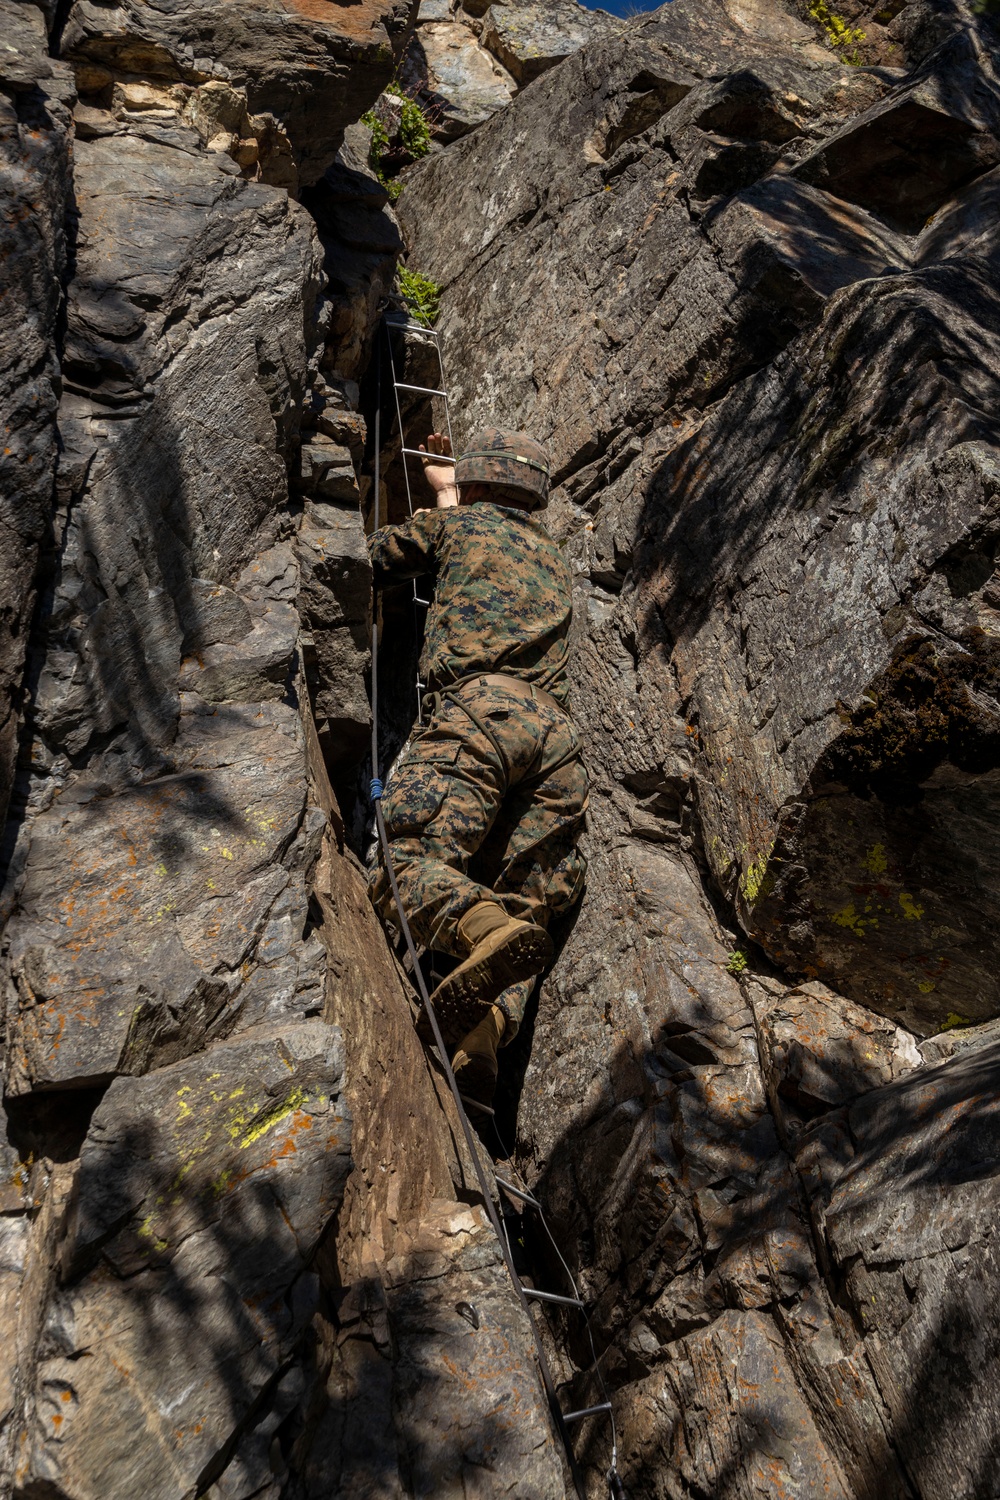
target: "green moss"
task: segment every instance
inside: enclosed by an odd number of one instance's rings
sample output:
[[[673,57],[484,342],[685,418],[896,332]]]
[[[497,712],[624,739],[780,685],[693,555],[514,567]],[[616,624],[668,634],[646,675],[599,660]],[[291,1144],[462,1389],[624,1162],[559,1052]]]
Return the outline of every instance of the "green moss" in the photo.
[[[924,915],[924,909],[908,892],[899,892],[898,901],[905,920],[910,921],[921,920]]]
[[[879,925],[878,917],[857,912],[853,903],[849,903],[839,911],[833,914],[832,919],[835,924],[852,931],[860,938],[864,938],[866,928],[871,927],[877,929]],[[866,913],[871,910],[870,905],[866,909]]]
[[[882,875],[887,871],[888,865],[883,844],[875,844],[866,854],[862,861],[862,867],[870,873],[876,875]]]
[[[919,787],[945,759],[974,774],[996,765],[996,743],[990,722],[977,705],[983,695],[994,699],[1000,691],[1000,640],[970,634],[962,641],[965,651],[942,651],[937,641],[909,634],[898,642],[891,664],[870,684],[860,705],[854,709],[839,706],[844,732],[825,754],[820,772],[824,779],[841,782],[863,797],[872,793],[895,805],[916,801]]]
[[[411,314],[416,321],[427,327],[432,327],[439,314],[442,288],[438,283],[416,271],[412,271],[405,267],[398,267],[398,284],[400,292]]]

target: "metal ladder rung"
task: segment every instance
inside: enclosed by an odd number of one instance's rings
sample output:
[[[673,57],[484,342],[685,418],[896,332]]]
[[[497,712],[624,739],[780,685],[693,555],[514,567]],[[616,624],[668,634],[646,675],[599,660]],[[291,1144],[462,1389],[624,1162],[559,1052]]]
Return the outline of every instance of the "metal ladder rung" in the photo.
[[[384,316],[387,323],[391,323],[395,327],[410,331],[427,334],[435,338],[439,337],[439,331],[415,320],[409,319],[406,314],[387,311]]]
[[[514,1197],[529,1204],[534,1207],[540,1209],[540,1205],[537,1200],[533,1196],[510,1183],[500,1177],[495,1175],[495,1179],[498,1185]]]
[[[562,1419],[564,1423],[573,1423],[593,1416],[611,1412],[613,1404],[609,1401],[591,1407],[568,1413],[564,1413]]]
[[[456,458],[448,456],[428,453],[427,451],[418,449],[416,450],[404,447],[400,451],[405,455],[415,456],[424,459],[431,459],[436,463],[442,463],[455,465],[458,461]]]
[[[575,1307],[582,1310],[584,1306],[583,1302],[579,1299],[551,1293],[523,1286],[524,1296],[550,1303]]]
[[[495,1117],[495,1111],[490,1107],[460,1092],[460,1096],[464,1104],[491,1117]]]
[[[396,389],[425,394],[433,396],[442,397],[447,400],[447,391],[422,387],[415,385],[396,381],[394,384]]]

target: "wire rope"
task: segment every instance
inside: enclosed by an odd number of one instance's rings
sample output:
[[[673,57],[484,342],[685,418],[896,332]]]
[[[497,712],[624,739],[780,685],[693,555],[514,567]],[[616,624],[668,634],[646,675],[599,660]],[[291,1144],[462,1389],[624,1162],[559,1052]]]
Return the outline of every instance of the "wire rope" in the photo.
[[[586,1500],[583,1477],[579,1469],[541,1335],[516,1268],[505,1221],[498,1212],[435,1011],[400,894],[382,809],[383,784],[379,775],[379,699],[378,680],[379,644],[378,601],[373,606],[371,661],[371,705],[372,713],[370,794],[374,810],[377,833],[402,934],[412,966],[413,976],[457,1114],[468,1154],[472,1162],[485,1209],[514,1290],[531,1330],[540,1374],[553,1423],[563,1443],[578,1500]],[[384,331],[389,355],[401,441],[405,441],[393,353],[384,316],[376,336],[376,387],[374,433],[374,530],[380,526],[382,353],[380,336]],[[572,1274],[559,1249],[537,1200],[525,1190],[528,1201],[537,1209],[547,1235],[561,1263],[585,1321],[596,1376],[608,1407],[612,1426],[612,1463],[607,1479],[612,1500],[625,1500],[616,1470],[617,1436],[610,1400],[598,1362],[591,1326]],[[436,342],[442,391],[445,385],[440,342]],[[414,514],[408,472],[406,486],[409,514]],[[445,406],[449,438],[452,432],[446,395]],[[497,1138],[503,1151],[505,1146],[497,1130]]]

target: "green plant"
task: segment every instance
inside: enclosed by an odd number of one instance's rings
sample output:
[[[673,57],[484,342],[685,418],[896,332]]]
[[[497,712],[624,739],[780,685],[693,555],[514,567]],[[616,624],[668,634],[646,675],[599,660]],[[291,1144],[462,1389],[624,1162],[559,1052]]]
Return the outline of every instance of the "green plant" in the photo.
[[[840,51],[843,60],[848,64],[854,66],[862,66],[863,59],[858,49],[859,45],[866,40],[866,33],[859,29],[849,27],[843,18],[834,13],[825,0],[811,0],[809,7],[809,15],[823,28],[830,46]]]
[[[369,159],[372,165],[376,167],[388,145],[388,137],[386,128],[373,110],[368,110],[361,117],[360,123],[366,126],[371,132],[371,141],[369,149]]]
[[[413,99],[404,95],[391,85],[388,92],[401,101],[401,119],[399,131],[400,143],[407,153],[415,159],[425,156],[430,149],[431,139],[429,123],[421,106]]]
[[[748,964],[748,956],[742,949],[736,949],[727,956],[726,971],[732,975],[737,976],[741,975],[746,969]]]
[[[398,270],[398,283],[400,292],[412,316],[426,327],[431,327],[439,314],[442,286],[420,273],[401,266]]]
[[[386,191],[390,201],[395,202],[401,193],[403,185],[398,179],[388,177],[381,166],[382,158],[388,148],[389,140],[386,128],[372,109],[361,116],[361,122],[371,131],[371,141],[369,149],[369,164],[378,180]]]
[[[401,101],[400,145],[414,159],[425,156],[430,148],[431,139],[429,122],[419,104],[401,93],[396,86],[390,85],[386,93]],[[379,182],[385,189],[391,202],[396,202],[403,188],[402,181],[385,173],[383,160],[389,150],[389,136],[386,127],[373,109],[361,115],[361,121],[370,131],[369,163]]]

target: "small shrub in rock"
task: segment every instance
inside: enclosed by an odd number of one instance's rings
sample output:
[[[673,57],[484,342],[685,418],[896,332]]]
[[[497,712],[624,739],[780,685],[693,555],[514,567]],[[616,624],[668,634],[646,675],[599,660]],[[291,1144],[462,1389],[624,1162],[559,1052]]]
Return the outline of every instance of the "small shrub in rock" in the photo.
[[[394,176],[402,167],[426,155],[430,149],[431,139],[430,121],[417,101],[404,95],[391,84],[375,106],[361,117],[361,121],[371,132],[369,164],[393,203],[397,200],[404,185]],[[396,117],[386,124],[386,106],[391,104],[390,115]]]
[[[398,283],[400,292],[413,318],[427,327],[431,327],[439,315],[442,286],[417,271],[412,271],[405,267],[400,267],[398,273]]]
[[[401,148],[413,159],[418,159],[426,155],[430,149],[431,139],[430,124],[421,106],[416,100],[390,89],[389,92],[401,100],[401,118],[398,137]]]

